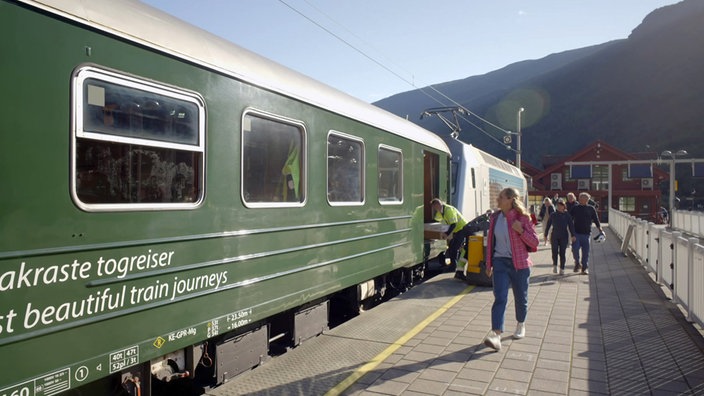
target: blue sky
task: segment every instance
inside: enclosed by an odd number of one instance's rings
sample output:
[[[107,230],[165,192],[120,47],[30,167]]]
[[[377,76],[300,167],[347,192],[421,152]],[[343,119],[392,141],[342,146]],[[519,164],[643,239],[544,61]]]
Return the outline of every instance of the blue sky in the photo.
[[[660,7],[676,3],[680,0],[493,0],[143,0],[144,2],[246,48],[367,102],[372,102],[399,93],[434,84],[487,73],[518,61],[541,58],[550,54],[626,38],[648,13]]]

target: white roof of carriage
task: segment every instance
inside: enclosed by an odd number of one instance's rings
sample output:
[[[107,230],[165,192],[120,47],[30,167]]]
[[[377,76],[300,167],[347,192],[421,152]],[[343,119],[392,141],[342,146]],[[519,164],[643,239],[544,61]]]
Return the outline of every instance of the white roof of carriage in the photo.
[[[360,121],[445,152],[449,152],[447,145],[435,134],[413,123],[330,87],[315,80],[285,67],[159,10],[135,0],[21,0],[26,3],[142,44],[218,71],[238,79],[285,95]]]

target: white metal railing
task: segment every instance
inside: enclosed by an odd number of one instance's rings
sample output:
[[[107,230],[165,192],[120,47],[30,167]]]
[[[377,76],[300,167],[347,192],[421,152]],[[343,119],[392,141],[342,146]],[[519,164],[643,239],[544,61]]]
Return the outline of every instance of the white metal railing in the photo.
[[[656,279],[659,283],[667,285],[672,289],[674,282],[673,277],[674,257],[673,248],[676,235],[661,228],[658,232],[659,247],[658,264],[656,275]]]
[[[699,236],[704,236],[704,212],[691,211],[677,210],[673,210],[672,217],[673,229],[680,230],[686,233]]]
[[[704,215],[697,212],[674,211],[673,224],[677,230],[669,231],[666,226],[650,223],[613,209],[609,209],[609,227],[622,241],[621,249],[623,253],[634,257],[650,272],[655,273],[655,281],[670,288],[674,302],[682,306],[687,311],[687,319],[704,327],[704,257],[704,245],[700,244],[700,239],[690,235],[704,237]]]

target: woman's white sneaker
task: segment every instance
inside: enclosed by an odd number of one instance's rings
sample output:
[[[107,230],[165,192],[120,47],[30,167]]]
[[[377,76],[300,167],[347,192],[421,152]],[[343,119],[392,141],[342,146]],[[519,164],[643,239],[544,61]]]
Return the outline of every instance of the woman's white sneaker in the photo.
[[[493,331],[491,331],[489,335],[486,336],[484,340],[484,344],[488,347],[492,348],[498,351],[501,349],[501,337]]]
[[[518,324],[517,322],[516,330],[514,334],[514,338],[516,339],[520,339],[524,338],[525,334],[525,324],[521,322],[519,322]]]

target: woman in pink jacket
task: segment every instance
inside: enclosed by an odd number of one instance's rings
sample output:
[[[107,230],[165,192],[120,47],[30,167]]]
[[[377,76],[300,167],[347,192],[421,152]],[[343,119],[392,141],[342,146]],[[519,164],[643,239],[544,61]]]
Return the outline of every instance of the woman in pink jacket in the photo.
[[[485,345],[499,351],[501,347],[501,335],[504,329],[504,320],[508,297],[509,285],[513,290],[517,324],[514,338],[519,339],[524,337],[528,303],[528,288],[532,263],[528,253],[536,251],[539,244],[539,238],[527,212],[521,201],[517,190],[513,188],[505,188],[497,197],[498,211],[491,215],[487,239],[486,264],[486,275],[492,278],[493,284],[494,302],[492,308],[492,330],[484,341]]]

